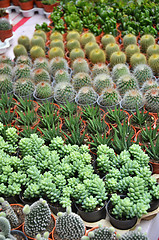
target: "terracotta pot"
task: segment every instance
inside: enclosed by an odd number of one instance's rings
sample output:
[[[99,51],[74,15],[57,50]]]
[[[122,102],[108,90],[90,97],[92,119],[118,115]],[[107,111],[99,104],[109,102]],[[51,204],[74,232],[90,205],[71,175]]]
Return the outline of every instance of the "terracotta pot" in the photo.
[[[0,6],[1,8],[5,8],[10,6],[10,0],[1,0],[0,2]]]
[[[130,116],[128,112],[122,109],[120,110],[123,112],[124,112],[126,117],[129,118],[129,116]],[[107,122],[106,119],[106,118],[109,113],[110,112],[106,112],[103,117],[104,121]],[[112,126],[117,127],[117,124],[115,123],[110,123]],[[112,110],[113,112],[115,111],[113,110]]]
[[[19,5],[22,10],[28,10],[33,9],[33,0],[29,0],[28,2],[19,2]]]
[[[49,104],[53,104],[56,108],[57,107],[58,110],[56,112],[57,116],[59,116],[60,108],[60,106],[58,104],[54,103],[49,102],[51,103]],[[41,119],[42,117],[42,115],[38,113],[38,115]],[[40,106],[38,105],[39,106],[37,110],[40,109]],[[62,119],[62,118],[61,117],[61,119]]]
[[[0,39],[2,42],[6,41],[4,40],[13,36],[12,29],[12,28],[8,30],[0,30]]]
[[[54,7],[58,6],[59,4],[60,3],[56,3],[51,5],[42,4],[45,11],[46,12],[53,12]]]
[[[38,8],[43,8],[43,4],[42,4],[41,0],[35,0],[35,3]]]
[[[15,6],[19,6],[19,0],[11,0],[12,2]]]
[[[34,112],[37,112],[40,106],[39,106],[38,102],[35,101],[30,99],[31,100],[27,99],[28,102],[30,102],[28,101],[33,102],[34,106]],[[18,104],[20,107],[20,102],[17,101],[17,102],[16,109]]]
[[[150,159],[150,163],[152,164],[153,168],[153,174],[159,174],[159,163],[152,162]]]

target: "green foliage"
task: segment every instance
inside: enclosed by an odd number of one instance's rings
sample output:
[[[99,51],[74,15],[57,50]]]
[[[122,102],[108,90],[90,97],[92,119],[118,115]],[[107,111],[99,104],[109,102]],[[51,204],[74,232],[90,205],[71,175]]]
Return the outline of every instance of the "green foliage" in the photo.
[[[136,124],[140,126],[141,127],[144,125],[147,120],[151,118],[151,115],[150,117],[149,112],[146,112],[146,114],[144,109],[143,109],[140,111],[138,107],[136,107],[136,111],[134,114],[132,111],[132,116],[130,120],[130,123]]]
[[[35,94],[37,98],[41,99],[45,99],[50,97],[53,96],[53,91],[50,83],[42,81],[41,82],[37,84],[36,89],[36,90]]]
[[[159,110],[159,104],[158,100],[159,96],[159,89],[157,88],[153,88],[149,90],[145,93],[145,105],[146,109],[148,109],[150,111],[154,112],[158,112]]]
[[[63,103],[67,101],[71,102],[72,101],[74,100],[76,92],[75,91],[72,85],[68,82],[62,82],[60,83],[59,83],[55,86],[54,91],[54,97],[57,102]]]
[[[94,64],[94,66],[92,68],[92,74],[94,78],[98,75],[100,74],[104,74],[102,73],[109,75],[109,68],[105,65],[107,64],[101,63],[96,63],[98,64]]]
[[[78,104],[81,105],[87,105],[87,104],[89,105],[94,104],[97,100],[98,95],[97,94],[92,87],[88,87],[86,86],[87,87],[82,87],[77,94],[75,99]]]
[[[75,59],[72,65],[73,73],[75,74],[79,72],[84,72],[88,73],[89,72],[89,68],[88,64],[86,60],[82,58],[78,58],[76,59]]]
[[[153,74],[152,70],[148,65],[144,64],[138,64],[134,69],[133,73],[134,75],[138,81],[139,85],[142,86],[144,82],[148,81],[146,80],[151,80],[153,76]]]
[[[17,96],[21,97],[29,95],[33,95],[32,94],[34,90],[34,85],[32,81],[28,78],[19,78],[19,80],[18,78],[14,84],[14,88],[13,86],[14,92]]]

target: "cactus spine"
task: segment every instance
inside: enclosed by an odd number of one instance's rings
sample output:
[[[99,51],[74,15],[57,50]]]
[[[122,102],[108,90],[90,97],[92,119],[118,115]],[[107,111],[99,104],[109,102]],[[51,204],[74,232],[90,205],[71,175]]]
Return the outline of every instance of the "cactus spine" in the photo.
[[[85,86],[91,86],[92,80],[89,74],[88,73],[80,72],[78,73],[73,76],[72,83],[75,90],[77,91],[81,88]]]
[[[148,63],[152,70],[155,75],[158,75],[159,73],[159,54],[154,54],[149,58]]]
[[[125,63],[126,61],[126,56],[124,52],[119,51],[112,53],[112,54],[110,58],[110,63],[111,67],[113,67],[117,64],[121,63]]]
[[[52,41],[51,40],[50,47],[51,48],[58,47],[62,49],[63,52],[64,50],[64,45],[63,41],[59,40],[60,39],[56,39]]]
[[[101,92],[103,93],[99,96],[98,100],[98,103],[102,106],[107,106],[109,107],[119,104],[121,96],[120,98],[120,96],[119,91],[118,93],[117,89],[111,88],[106,88]]]
[[[1,74],[0,77],[0,94],[7,92],[7,93],[12,92],[13,88],[11,78],[5,74]]]
[[[14,93],[19,96],[24,96],[31,95],[33,93],[34,89],[34,85],[32,81],[30,79],[26,78],[19,78],[19,80],[18,78],[14,84]]]
[[[149,34],[145,34],[147,35],[143,35],[140,40],[141,51],[144,53],[146,53],[147,50],[150,45],[154,45],[155,43],[155,38],[151,35]]]
[[[51,81],[49,73],[45,70],[41,68],[37,69],[35,69],[32,74],[32,77],[35,84],[37,84],[42,81],[50,82]]]
[[[74,74],[80,72],[84,72],[88,73],[89,72],[89,68],[88,64],[86,60],[81,58],[76,58],[78,59],[75,59],[72,65],[73,72]]]
[[[71,78],[70,80],[70,75],[69,74],[66,70],[62,69],[60,70],[58,70],[55,74],[55,80],[56,84],[62,82],[70,82]]]
[[[88,32],[86,32],[82,34],[80,38],[81,45],[84,46],[89,42],[96,42],[96,38],[95,37],[92,33]]]
[[[88,42],[85,46],[84,48],[87,56],[89,59],[90,53],[93,49],[95,49],[99,48],[99,45],[95,42]]]
[[[50,49],[49,52],[49,59],[52,59],[56,57],[64,57],[64,51],[60,48],[58,47],[54,47]]]
[[[145,105],[146,109],[148,109],[150,111],[155,112],[159,112],[159,88],[157,88],[159,87],[148,90],[145,94]]]
[[[0,74],[5,74],[9,76],[11,79],[12,77],[12,67],[9,65],[5,63],[0,63]]]
[[[69,51],[73,50],[75,48],[80,48],[80,42],[79,41],[75,39],[72,39],[68,41],[66,45],[66,46],[68,50]]]
[[[154,54],[159,54],[159,45],[157,44],[153,44],[155,45],[150,45],[147,49],[146,53],[148,60],[150,56]]]
[[[41,82],[37,84],[35,92],[35,96],[40,99],[45,99],[51,97],[53,95],[53,91],[51,86],[50,83],[43,81],[41,81]]]
[[[30,58],[28,56],[22,55],[18,57],[17,56],[16,64],[25,64],[31,67],[32,66],[32,62]]]
[[[145,55],[141,53],[136,53],[132,55],[130,59],[130,64],[133,68],[139,64],[146,64],[147,62]]]
[[[113,83],[112,78],[108,75],[103,73],[98,75],[94,78],[93,85],[93,87],[95,91],[99,94],[101,94],[104,88],[111,88],[113,87]]]
[[[28,55],[27,52],[26,48],[21,44],[16,45],[13,49],[14,55],[16,59],[18,56],[24,55],[27,56]]]
[[[63,82],[59,83],[55,86],[54,91],[54,95],[55,101],[64,103],[65,102],[67,101],[70,102],[74,100],[76,92],[75,91],[73,87],[70,83],[66,82]]]
[[[74,30],[67,33],[66,41],[67,40],[68,41],[72,39],[76,39],[76,40],[80,41],[80,34],[76,31]]]
[[[118,90],[121,96],[122,96],[129,90],[134,89],[138,89],[139,87],[138,88],[138,83],[136,79],[132,74],[127,74],[129,75],[124,75],[119,78],[116,84]]]
[[[45,50],[45,43],[42,37],[38,36],[33,36],[31,39],[31,47],[35,46],[39,46],[40,47],[44,50]]]
[[[94,104],[97,100],[98,96],[97,94],[92,87],[91,87],[85,86],[87,87],[82,87],[79,91],[76,96],[76,99],[75,99],[77,103],[77,104],[82,105],[87,105],[87,104],[89,105]]]
[[[99,227],[88,233],[88,239],[94,240],[117,240],[117,239],[114,228],[110,227],[110,228],[99,226]],[[85,239],[87,240],[87,238],[83,237],[82,238],[81,240],[85,240]]]
[[[28,37],[24,35],[23,35],[19,37],[18,40],[18,44],[23,45],[25,47],[26,51],[29,51],[30,49],[30,41],[29,37]]]
[[[143,107],[144,103],[144,101],[142,93],[138,90],[128,90],[130,91],[126,92],[124,96],[122,101],[121,102],[123,108],[129,111],[136,111],[136,107],[140,108]]]
[[[109,69],[107,65],[103,63],[98,63],[94,65],[92,69],[92,73],[93,77],[95,77],[99,74],[100,74],[104,73],[109,75],[110,74]]]
[[[144,64],[140,64],[136,66],[133,72],[134,75],[138,81],[139,85],[142,86],[145,81],[152,79],[153,75],[153,73],[151,69],[148,65]]]
[[[34,46],[30,49],[30,53],[31,57],[33,60],[40,57],[45,57],[45,53],[43,49],[39,46]]]
[[[143,93],[144,94],[149,90],[155,88],[159,87],[158,86],[157,82],[153,80],[148,80],[147,82],[146,80],[142,86],[141,90]]]
[[[62,34],[56,31],[54,32],[50,35],[50,39],[51,41],[57,39],[61,40],[62,41],[63,41],[63,37]]]
[[[50,71],[53,76],[55,76],[56,71],[60,70],[61,69],[69,70],[68,69],[68,64],[66,60],[64,58],[60,57],[57,57],[53,58],[50,62]]]
[[[141,228],[140,227],[135,231],[131,231],[124,234],[120,239],[121,240],[149,240],[147,236],[145,236],[147,235],[141,232]]]
[[[16,238],[15,238],[10,234],[11,230],[11,227],[9,222],[8,219],[7,220],[5,216],[6,216],[4,212],[3,211],[0,215],[0,224],[1,230],[0,235],[0,239],[5,240],[5,239],[16,240]]]
[[[28,65],[24,64],[20,64],[20,65],[15,66],[14,70],[14,74],[16,79],[21,78],[30,78],[31,76],[31,69]]]
[[[50,70],[50,68],[49,63],[47,59],[42,57],[38,57],[40,58],[36,58],[33,64],[33,68],[38,69],[36,68],[40,68],[44,69],[49,72]]]

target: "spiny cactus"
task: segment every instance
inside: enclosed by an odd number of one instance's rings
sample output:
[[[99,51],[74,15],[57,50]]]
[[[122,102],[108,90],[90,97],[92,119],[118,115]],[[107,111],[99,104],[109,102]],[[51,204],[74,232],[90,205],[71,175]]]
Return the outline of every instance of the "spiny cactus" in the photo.
[[[141,64],[137,65],[134,69],[133,73],[136,78],[137,79],[140,86],[142,86],[145,81],[152,79],[153,75],[152,69],[147,65],[145,64]]]
[[[8,30],[12,28],[12,26],[9,21],[9,20],[5,18],[1,18],[0,21],[0,30]]]
[[[11,79],[12,77],[12,67],[9,65],[5,63],[0,63],[0,74],[5,74],[9,76]]]
[[[80,38],[81,45],[84,46],[89,42],[96,42],[96,38],[95,37],[92,33],[88,32],[86,32],[82,34]]]
[[[50,44],[50,48],[58,47],[62,49],[63,52],[64,50],[64,45],[63,41],[59,40],[60,39],[56,39],[52,40]]]
[[[92,69],[92,72],[93,78],[97,76],[99,74],[100,74],[104,73],[109,75],[110,74],[109,69],[107,65],[103,63],[98,63],[94,65]]]
[[[106,106],[106,107],[108,106],[109,107],[119,104],[121,98],[119,92],[118,93],[117,89],[111,88],[106,88],[101,92],[103,93],[99,96],[98,101],[98,103],[102,106]]]
[[[16,238],[10,234],[11,230],[11,227],[9,222],[7,218],[6,219],[6,214],[3,212],[1,212],[0,215],[0,224],[1,230],[0,235],[0,239],[4,240],[8,239],[12,240],[16,240]]]
[[[136,111],[136,107],[140,108],[143,107],[144,103],[143,95],[142,95],[141,91],[137,90],[128,90],[130,91],[126,92],[124,96],[122,101],[121,102],[121,106],[125,109],[129,111]]]
[[[51,81],[49,73],[45,70],[41,68],[37,69],[35,69],[32,73],[32,78],[35,84],[37,84],[42,81],[50,82]]]
[[[121,63],[125,63],[126,61],[126,56],[124,52],[118,51],[116,52],[115,52],[111,55],[110,59],[110,63],[111,67],[113,67],[117,64]]]
[[[88,233],[88,237],[84,236],[80,239],[83,240],[90,240],[88,239],[95,240],[117,240],[116,234],[115,233],[115,229],[112,227],[108,228],[108,227],[99,226],[99,227]]]
[[[66,60],[64,58],[60,57],[57,57],[53,58],[50,62],[50,71],[53,76],[55,76],[56,71],[60,70],[61,69],[69,70],[68,69],[68,64]]]
[[[21,56],[17,57],[16,64],[25,64],[31,67],[32,66],[32,62],[30,58],[28,56],[24,55],[19,55]]]
[[[18,38],[18,44],[23,45],[28,52],[30,49],[30,40],[28,36],[22,35]]]
[[[133,68],[139,64],[146,64],[147,62],[145,55],[141,53],[136,53],[132,55],[130,59],[130,64],[132,67]]]
[[[52,59],[56,57],[64,57],[64,51],[60,48],[58,47],[54,47],[50,49],[49,52],[49,59]]]
[[[74,48],[70,53],[70,59],[73,61],[78,58],[84,58],[85,56],[85,55],[84,51],[80,48]]]
[[[157,88],[159,87],[148,90],[145,94],[145,106],[147,110],[154,112],[159,112],[159,88]]]
[[[67,43],[66,46],[68,50],[69,51],[73,50],[75,48],[80,48],[80,42],[78,40],[74,39],[70,39]]]
[[[5,199],[1,197],[0,200],[0,204],[3,212],[5,212],[6,216],[6,217],[14,229],[15,228],[19,225],[19,223],[18,218],[13,209],[8,202],[4,200]]]
[[[62,70],[58,70],[55,74],[55,80],[56,84],[62,82],[70,82],[71,78],[70,75],[67,70],[61,69]]]
[[[104,88],[111,88],[113,87],[113,83],[112,78],[108,75],[104,73],[97,75],[94,79],[93,83],[93,87],[95,91],[99,94],[101,94],[101,92],[102,92]]]
[[[51,97],[53,95],[53,91],[51,86],[50,83],[43,81],[42,81],[36,85],[35,96],[40,99],[43,99]]]
[[[33,60],[40,57],[45,57],[45,51],[39,46],[34,46],[30,49],[30,53],[31,57]]]
[[[85,231],[85,227],[83,221],[80,216],[76,215],[78,214],[72,213],[70,206],[69,208],[68,206],[65,213],[58,213],[58,217],[56,221],[56,230],[61,240],[80,240],[83,235],[84,235]]]
[[[101,42],[103,46],[104,50],[106,46],[110,43],[116,43],[116,41],[113,35],[107,34],[103,36],[101,40]]]
[[[112,77],[114,82],[115,82],[122,76],[127,74],[131,74],[130,73],[128,66],[124,64],[118,64],[114,66],[112,70]]]
[[[107,45],[105,49],[106,55],[107,60],[109,61],[111,56],[114,52],[120,51],[120,49],[118,45],[119,44],[114,43],[111,43],[107,44]]]
[[[50,70],[49,62],[48,62],[47,58],[41,57],[37,58],[36,58],[33,64],[33,68],[37,69],[40,68],[44,69],[49,72]]]
[[[13,86],[14,92],[15,94],[19,96],[24,96],[31,95],[33,93],[34,89],[34,85],[32,81],[31,81],[29,77],[29,79],[27,78],[19,78],[19,80],[18,78],[14,84],[14,88]]]
[[[92,80],[89,74],[88,73],[80,72],[76,74],[75,74],[72,79],[72,84],[75,90],[77,91],[81,88],[85,86],[91,86]]]
[[[95,49],[90,52],[90,56],[89,57],[91,62],[95,64],[96,63],[102,63],[100,62],[105,63],[106,59],[106,55],[104,51],[102,49],[98,48],[96,49]]]
[[[155,54],[151,55],[152,56],[148,59],[148,63],[152,70],[155,75],[158,75],[159,73],[159,54]]]
[[[49,207],[47,203],[44,199],[40,199],[32,204],[31,206],[27,205],[24,206],[23,211],[25,215],[25,219],[24,228],[26,234],[31,237],[35,237],[37,234],[43,232],[41,231],[46,231],[46,229],[50,223],[51,219],[51,212]]]
[[[144,83],[142,86],[141,90],[143,93],[144,94],[149,90],[153,88],[157,88],[158,86],[157,82],[154,80],[148,80],[145,82]]]
[[[125,35],[123,39],[123,45],[125,49],[128,45],[133,44],[137,44],[137,40],[136,36],[130,33],[130,34]]]
[[[4,74],[0,74],[0,94],[7,92],[7,93],[12,92],[13,88],[11,79],[8,75]]]
[[[84,48],[87,56],[89,59],[90,53],[93,49],[95,49],[99,48],[99,45],[95,42],[88,42],[85,46]]]
[[[57,31],[53,32],[50,36],[50,39],[51,41],[55,39],[59,39],[59,40],[63,41],[63,37],[61,33]]]
[[[14,70],[14,74],[16,79],[21,78],[30,78],[31,76],[31,69],[28,65],[24,64],[20,64],[20,65],[15,66]]]
[[[131,44],[127,46],[125,50],[125,53],[127,57],[127,61],[130,62],[130,59],[132,55],[136,53],[140,53],[140,48],[138,46],[134,44]]]
[[[44,50],[45,50],[45,43],[42,37],[38,36],[33,36],[31,39],[30,44],[31,42],[31,47],[35,46],[39,46],[40,47]]]
[[[147,236],[145,236],[147,235],[141,232],[141,227],[138,228],[138,229],[134,231],[130,231],[124,234],[120,239],[121,240],[149,240]]]
[[[54,95],[55,101],[65,103],[63,102],[69,101],[67,102],[72,102],[74,100],[76,93],[73,87],[70,83],[66,82],[62,82],[58,84],[57,84],[54,89]]]
[[[40,30],[36,30],[33,35],[34,36],[39,36],[43,38],[44,42],[46,42],[46,33],[42,30],[38,29]]]
[[[80,41],[80,34],[75,30],[71,30],[73,31],[69,31],[67,34],[66,39],[68,41],[71,39],[75,39],[79,41]]]
[[[126,74],[128,75],[124,75],[119,78],[116,84],[118,90],[121,96],[123,96],[128,90],[135,89],[139,89],[137,79],[131,74]]]
[[[1,55],[0,58],[0,63],[5,63],[11,66],[13,66],[14,62],[8,57],[4,55]]]
[[[76,59],[75,59],[72,65],[73,72],[74,74],[80,72],[84,72],[88,73],[89,72],[89,68],[88,64],[86,60],[82,58],[78,58]]]
[[[144,35],[143,35],[140,40],[141,51],[144,53],[146,53],[147,49],[150,45],[154,45],[155,43],[155,39],[152,35],[148,34]]]
[[[97,94],[92,87],[91,87],[85,86],[87,87],[82,87],[77,94],[75,99],[77,103],[77,104],[81,105],[85,105],[89,104],[87,105],[95,104],[97,100],[98,96]]]
[[[155,45],[150,45],[147,49],[146,54],[148,59],[151,55],[155,54],[159,54],[159,45],[157,44],[153,44]]]

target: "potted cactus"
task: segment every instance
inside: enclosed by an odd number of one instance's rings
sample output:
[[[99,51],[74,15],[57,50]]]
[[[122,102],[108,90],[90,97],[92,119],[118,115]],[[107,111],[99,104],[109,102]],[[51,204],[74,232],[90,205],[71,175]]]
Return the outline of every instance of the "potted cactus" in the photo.
[[[33,8],[33,0],[19,0],[19,6],[20,6],[22,10],[29,10]]]
[[[1,8],[5,8],[10,6],[10,0],[0,0],[0,4]]]
[[[13,36],[12,30],[12,26],[9,21],[5,18],[1,18],[0,21],[0,39],[2,42],[6,41],[4,40]]]
[[[48,12],[53,12],[54,7],[58,6],[59,5],[59,1],[57,0],[42,0],[42,4],[45,11]]]

